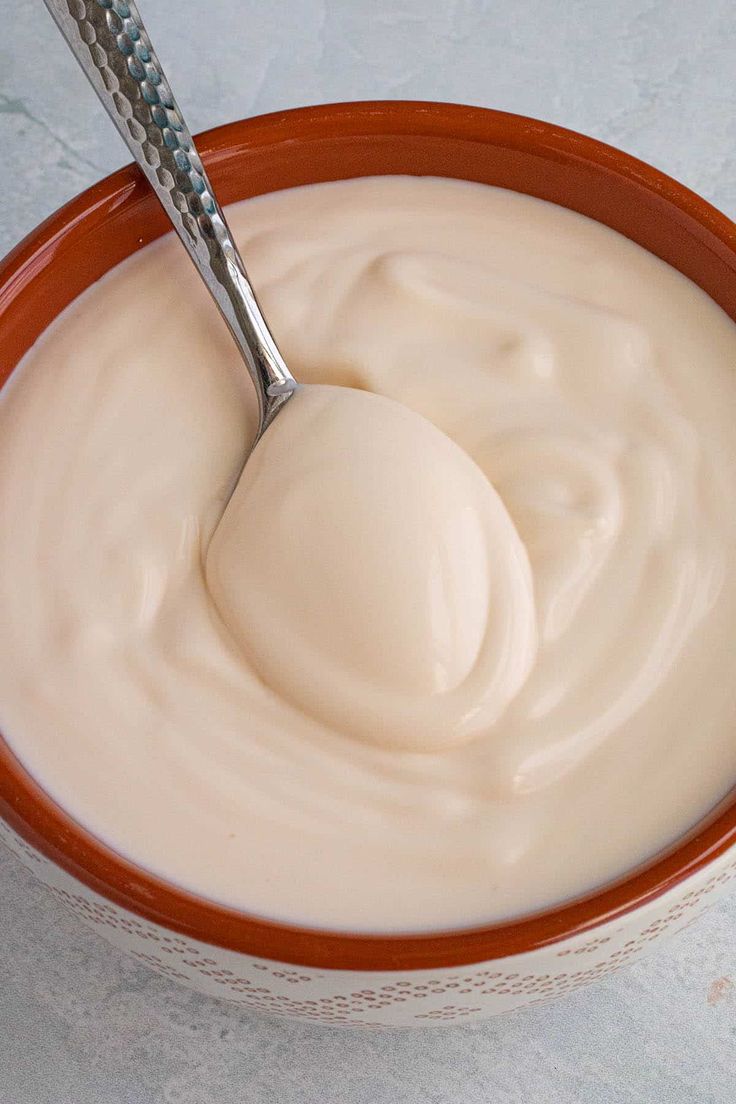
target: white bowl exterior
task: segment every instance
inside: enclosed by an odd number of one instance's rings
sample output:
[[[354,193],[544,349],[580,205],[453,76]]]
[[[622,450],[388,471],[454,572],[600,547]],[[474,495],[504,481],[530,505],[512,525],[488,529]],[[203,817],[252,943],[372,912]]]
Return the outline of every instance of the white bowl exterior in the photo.
[[[733,848],[654,901],[593,930],[537,950],[477,964],[428,970],[394,971],[356,971],[317,969],[265,960],[191,939],[139,917],[94,892],[32,848],[0,819],[0,838],[27,868],[84,923],[120,949],[161,974],[206,995],[255,1010],[329,1024],[369,1027],[399,1027],[476,1020],[548,1001],[587,984],[638,959],[653,943],[688,926],[736,880],[736,852]]]

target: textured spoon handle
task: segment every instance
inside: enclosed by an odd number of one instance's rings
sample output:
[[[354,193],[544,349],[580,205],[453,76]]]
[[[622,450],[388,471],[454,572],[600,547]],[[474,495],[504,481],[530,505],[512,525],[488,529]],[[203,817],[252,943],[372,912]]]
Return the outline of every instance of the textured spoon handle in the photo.
[[[221,311],[241,351],[257,389],[260,408],[261,432],[296,386],[272,338],[225,219],[203,167],[190,132],[180,112],[133,0],[45,0],[46,6],[156,194]]]

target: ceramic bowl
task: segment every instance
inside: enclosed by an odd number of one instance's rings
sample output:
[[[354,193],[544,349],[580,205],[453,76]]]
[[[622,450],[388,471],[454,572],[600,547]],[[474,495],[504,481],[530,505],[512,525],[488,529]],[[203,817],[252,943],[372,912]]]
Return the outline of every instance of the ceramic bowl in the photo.
[[[388,937],[317,931],[268,922],[197,898],[129,863],[86,832],[39,788],[0,738],[0,835],[26,866],[87,925],[152,968],[192,988],[246,1007],[335,1025],[402,1026],[475,1019],[547,1001],[627,965],[658,940],[690,924],[736,875],[736,793],[677,844],[628,876],[580,899],[516,921],[469,930]],[[336,105],[294,110],[228,125],[202,135],[197,142],[220,198],[226,203],[289,186],[374,174],[416,174],[455,177],[507,187],[562,204],[622,232],[690,277],[736,320],[736,227],[706,202],[656,170],[606,145],[547,123],[487,110],[443,104],[387,102]],[[166,221],[138,170],[127,166],[70,202],[23,241],[0,267],[0,382],[4,381],[28,347],[70,301],[113,266],[167,230]]]

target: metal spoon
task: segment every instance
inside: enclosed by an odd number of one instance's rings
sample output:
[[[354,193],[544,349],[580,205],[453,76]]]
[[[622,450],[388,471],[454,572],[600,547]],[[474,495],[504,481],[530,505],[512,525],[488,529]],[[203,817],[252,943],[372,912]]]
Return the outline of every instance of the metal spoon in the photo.
[[[61,32],[154,191],[230,329],[255,386],[260,411],[256,441],[298,386],[281,356],[261,310],[225,218],[143,24],[133,0],[43,0]]]

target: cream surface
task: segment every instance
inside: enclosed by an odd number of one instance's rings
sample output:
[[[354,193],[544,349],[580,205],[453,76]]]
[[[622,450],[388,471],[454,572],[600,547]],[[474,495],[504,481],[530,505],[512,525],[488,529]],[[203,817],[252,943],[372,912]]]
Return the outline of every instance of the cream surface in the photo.
[[[575,214],[519,195],[459,182],[398,178],[323,185],[258,199],[231,209],[232,222],[287,362],[305,384],[257,446],[219,529],[215,530],[254,420],[235,350],[177,243],[165,239],[118,268],[73,305],[29,354],[0,399],[0,722],[11,745],[34,775],[76,818],[123,854],[185,887],[258,914],[326,927],[389,931],[467,925],[531,911],[603,884],[667,845],[712,808],[736,781],[736,657],[732,639],[736,613],[736,328],[707,297],[676,272],[623,238]]]

